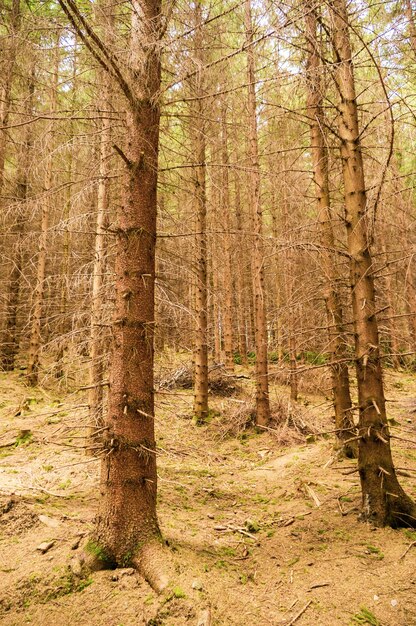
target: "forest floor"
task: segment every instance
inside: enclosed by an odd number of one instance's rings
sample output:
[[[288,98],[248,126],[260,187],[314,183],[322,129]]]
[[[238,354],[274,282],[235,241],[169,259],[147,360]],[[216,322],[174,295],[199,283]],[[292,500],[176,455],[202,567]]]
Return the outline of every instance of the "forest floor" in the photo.
[[[216,412],[207,426],[197,428],[191,417],[192,391],[178,389],[158,394],[157,416],[160,525],[177,565],[178,583],[170,597],[162,603],[145,581],[131,569],[97,572],[84,579],[75,578],[69,566],[92,527],[98,499],[98,460],[87,456],[82,447],[85,433],[86,405],[85,392],[67,393],[51,388],[28,389],[18,374],[0,375],[0,621],[3,626],[29,624],[49,626],[183,626],[197,623],[196,606],[211,604],[213,626],[321,625],[325,626],[365,624],[388,626],[416,626],[416,533],[406,530],[378,529],[359,521],[360,489],[353,461],[339,460],[333,450],[333,437],[317,437],[307,443],[295,427],[262,434],[240,427],[233,435],[228,432],[243,397],[212,398],[211,406]],[[385,377],[394,434],[403,439],[393,439],[395,464],[405,473],[400,479],[407,492],[415,497],[416,445],[402,440],[416,440],[416,375],[387,371]],[[303,393],[299,403],[303,418],[321,431],[333,429],[329,401],[322,396]],[[272,402],[287,407],[288,388],[278,385],[272,386]],[[243,380],[246,396],[253,390],[251,381]]]

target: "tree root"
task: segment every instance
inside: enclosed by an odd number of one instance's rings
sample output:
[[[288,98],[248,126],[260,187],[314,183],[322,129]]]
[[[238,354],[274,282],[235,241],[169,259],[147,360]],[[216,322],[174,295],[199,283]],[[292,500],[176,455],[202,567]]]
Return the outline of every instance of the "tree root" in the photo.
[[[143,577],[157,594],[160,594],[168,589],[175,577],[175,569],[172,557],[168,548],[161,541],[153,540],[143,545],[137,555],[131,559],[130,565],[136,569]],[[91,553],[87,548],[88,542],[79,554],[72,558],[70,564],[70,568],[73,574],[78,577],[86,576],[88,573],[125,566],[105,560],[98,554]]]
[[[160,594],[168,588],[174,578],[175,570],[173,560],[170,552],[167,547],[158,541],[153,541],[143,545],[137,555],[131,559],[132,564],[145,579],[155,592]]]

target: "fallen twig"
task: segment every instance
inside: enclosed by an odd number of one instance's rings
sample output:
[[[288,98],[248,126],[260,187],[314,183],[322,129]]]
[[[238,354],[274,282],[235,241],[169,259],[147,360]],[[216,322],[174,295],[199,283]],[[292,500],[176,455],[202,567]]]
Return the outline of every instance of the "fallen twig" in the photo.
[[[416,541],[413,541],[413,542],[409,544],[404,552],[399,558],[399,560],[403,559],[410,550],[412,547],[416,545]]]
[[[286,626],[292,626],[306,611],[311,604],[313,600],[309,600],[307,604],[298,612]]]

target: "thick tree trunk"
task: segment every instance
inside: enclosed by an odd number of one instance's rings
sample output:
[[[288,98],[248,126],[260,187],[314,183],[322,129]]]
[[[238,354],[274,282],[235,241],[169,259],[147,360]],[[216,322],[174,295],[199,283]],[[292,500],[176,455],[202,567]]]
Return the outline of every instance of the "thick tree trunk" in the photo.
[[[358,463],[362,492],[363,517],[378,525],[405,526],[416,526],[416,505],[404,492],[397,479],[391,454],[389,428],[387,421],[380,355],[372,260],[367,237],[366,194],[363,161],[361,149],[353,66],[348,27],[349,21],[345,0],[334,0],[331,6],[333,44],[336,64],[335,75],[339,98],[338,134],[339,132],[345,197],[345,220],[350,261],[350,277],[354,320],[356,365],[358,389],[359,415],[359,456]]]
[[[256,368],[256,422],[258,426],[267,426],[270,419],[267,348],[268,348],[267,333],[266,310],[264,283],[264,264],[262,211],[260,193],[260,179],[258,149],[256,102],[255,87],[255,63],[253,49],[253,32],[251,12],[251,0],[245,0],[245,23],[247,51],[248,114],[249,118],[250,156],[250,166],[251,170],[250,179],[252,222],[254,232],[252,258],[252,270],[255,328]]]
[[[194,39],[195,57],[199,61],[198,65],[199,69],[194,80],[193,92],[196,99],[193,108],[194,142],[195,165],[194,170],[195,224],[196,266],[195,311],[194,366],[194,401],[193,412],[197,423],[201,424],[205,422],[208,416],[208,352],[207,329],[207,234],[206,230],[207,216],[206,185],[206,151],[204,109],[204,90],[202,69],[203,61],[203,43],[201,26],[202,18],[201,2],[197,0],[194,13],[196,29]]]
[[[156,225],[156,198],[160,109],[159,105],[161,9],[160,0],[133,0],[132,5],[131,68],[137,79],[132,86],[134,98],[130,99],[126,122],[127,147],[125,156],[128,160],[123,202],[118,215],[116,246],[116,299],[113,326],[113,347],[110,372],[109,408],[105,424],[104,445],[107,451],[101,464],[101,499],[92,551],[105,562],[124,566],[130,563],[136,565],[155,588],[160,589],[168,583],[161,574],[160,549],[160,534],[156,512],[156,498],[157,482],[154,425],[154,339],[155,308],[154,301]]]
[[[356,457],[359,452],[355,441],[344,442],[354,437],[354,427],[347,358],[347,346],[339,288],[339,279],[336,268],[335,243],[332,222],[332,213],[330,205],[328,155],[327,145],[324,131],[325,127],[323,104],[323,84],[322,77],[323,66],[320,60],[320,51],[317,36],[317,17],[307,1],[306,32],[308,51],[307,77],[308,97],[308,111],[311,134],[311,147],[317,200],[321,242],[323,248],[320,255],[324,276],[324,295],[328,321],[331,361],[331,374],[335,423],[337,430],[337,437],[347,457]]]

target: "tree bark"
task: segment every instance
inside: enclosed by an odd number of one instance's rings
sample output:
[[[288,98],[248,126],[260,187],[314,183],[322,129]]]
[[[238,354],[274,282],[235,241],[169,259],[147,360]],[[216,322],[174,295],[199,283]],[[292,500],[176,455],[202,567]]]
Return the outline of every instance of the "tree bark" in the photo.
[[[363,518],[381,526],[416,526],[416,505],[405,493],[398,482],[393,463],[390,445],[390,435],[387,421],[380,355],[373,272],[373,264],[367,236],[366,192],[363,161],[361,149],[352,55],[349,37],[349,21],[345,0],[334,0],[331,6],[332,38],[335,58],[335,80],[339,95],[338,133],[340,141],[345,201],[345,221],[350,262],[350,278],[354,321],[356,366],[358,389],[359,417],[359,452],[358,463],[362,492]]]
[[[255,63],[253,47],[253,32],[251,10],[251,0],[245,0],[245,22],[247,53],[247,70],[248,98],[247,102],[249,122],[249,151],[251,172],[250,181],[252,224],[254,232],[252,259],[252,270],[255,328],[256,368],[256,425],[266,427],[270,419],[269,388],[268,382],[267,327],[264,282],[264,264],[262,210],[260,194],[260,177],[258,151],[258,141],[255,84]]]
[[[99,180],[97,194],[97,205],[95,229],[94,253],[91,300],[89,382],[90,386],[89,399],[89,414],[91,430],[90,434],[94,437],[94,432],[103,427],[103,348],[101,323],[102,319],[102,314],[104,278],[106,263],[106,235],[105,226],[108,214],[108,179],[110,172],[111,121],[108,114],[104,113],[101,120]],[[101,103],[103,111],[109,111],[111,106],[110,83],[107,73],[101,72],[101,83],[103,87]]]
[[[231,221],[230,193],[229,186],[229,172],[227,113],[226,103],[224,99],[221,108],[221,134],[222,170],[221,201],[220,205],[224,230],[223,241],[224,266],[223,283],[224,302],[223,313],[224,343],[225,363],[225,367],[229,372],[234,372],[233,345],[233,291],[232,268]]]
[[[126,163],[123,203],[117,215],[115,315],[112,328],[113,342],[110,371],[109,407],[105,422],[104,446],[107,451],[101,464],[101,497],[94,538],[90,545],[91,552],[104,563],[122,566],[135,565],[155,589],[162,590],[168,581],[162,571],[164,558],[161,551],[161,538],[156,511],[157,476],[154,425],[154,362],[155,288],[156,200],[160,113],[159,94],[161,72],[160,68],[161,8],[160,0],[133,0],[132,13],[130,68],[135,77],[131,85],[129,104],[126,116],[126,153],[122,155]]]
[[[346,456],[351,458],[357,457],[358,451],[356,442],[350,440],[354,435],[354,427],[347,358],[347,343],[343,320],[343,315],[335,254],[335,243],[332,222],[333,217],[330,204],[328,154],[325,132],[325,122],[323,104],[323,84],[322,77],[323,65],[320,59],[321,52],[317,36],[317,16],[313,4],[307,1],[306,30],[308,52],[307,75],[308,101],[308,110],[311,139],[311,147],[322,250],[321,256],[324,275],[324,296],[328,321],[331,362],[331,374],[335,425],[338,430],[337,438]]]
[[[197,424],[202,424],[208,419],[208,352],[207,329],[207,213],[206,186],[206,151],[204,109],[204,102],[202,98],[204,94],[203,57],[203,41],[201,28],[202,16],[202,9],[200,0],[196,0],[194,12],[195,30],[194,43],[195,57],[199,68],[193,81],[193,96],[195,100],[192,113],[194,130],[193,136],[195,160],[193,171],[195,210],[196,275],[195,296],[195,316],[194,361],[194,399],[193,412]]]

